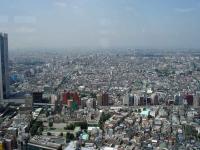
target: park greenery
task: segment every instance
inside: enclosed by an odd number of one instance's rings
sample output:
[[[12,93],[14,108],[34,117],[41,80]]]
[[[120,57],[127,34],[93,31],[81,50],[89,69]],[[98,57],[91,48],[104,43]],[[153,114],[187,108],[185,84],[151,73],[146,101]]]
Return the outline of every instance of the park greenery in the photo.
[[[87,122],[73,122],[75,123],[71,123],[65,127],[63,128],[66,130],[74,130],[76,126],[77,127],[78,126],[82,128],[80,129],[87,129],[88,127],[88,126]]]
[[[32,136],[37,135],[41,135],[43,130],[43,122],[41,121],[33,121],[35,120],[31,121],[30,128],[31,137]]]
[[[102,112],[99,122],[99,126],[102,130],[103,128],[103,126],[106,120],[108,120],[111,116],[111,114]]]
[[[66,142],[69,143],[72,139],[73,141],[75,137],[74,136],[72,133],[67,132],[66,135]]]

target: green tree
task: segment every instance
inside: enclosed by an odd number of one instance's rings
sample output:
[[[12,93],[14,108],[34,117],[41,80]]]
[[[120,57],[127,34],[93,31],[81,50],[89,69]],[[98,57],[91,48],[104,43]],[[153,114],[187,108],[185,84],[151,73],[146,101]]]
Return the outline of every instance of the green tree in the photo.
[[[38,134],[41,135],[42,135],[43,129],[43,127],[39,127],[38,130]]]
[[[31,135],[34,136],[36,134],[40,134],[40,130],[42,129],[39,130],[39,128],[42,128],[43,130],[43,122],[41,121],[31,121],[30,130]]]
[[[49,127],[52,128],[53,126],[53,122],[51,120],[49,123]]]
[[[102,112],[99,122],[99,126],[102,130],[103,128],[104,122],[110,118],[111,116],[108,112],[107,114],[103,112]]]
[[[81,131],[80,131],[76,133],[76,138],[78,141],[78,139],[82,133]]]
[[[95,93],[91,93],[90,96],[93,98],[97,98],[96,94]]]
[[[46,117],[50,116],[49,115],[49,111],[46,111]]]
[[[63,132],[62,133],[61,131],[60,136],[63,136]]]
[[[80,126],[82,130],[83,129],[87,129],[88,127],[88,126],[87,122],[78,122],[74,123],[74,126]]]
[[[148,119],[152,119],[153,117],[154,116],[148,115]]]
[[[33,136],[37,133],[37,129],[38,129],[34,124],[30,130],[31,136]]]
[[[74,124],[70,124],[66,126],[65,129],[68,130],[74,130],[75,126]]]
[[[75,137],[74,136],[72,133],[67,132],[66,135],[66,142],[71,142],[69,141],[74,140]]]
[[[47,132],[47,136],[50,136],[53,135],[49,132]]]
[[[80,96],[82,98],[88,96],[84,93],[81,93]]]

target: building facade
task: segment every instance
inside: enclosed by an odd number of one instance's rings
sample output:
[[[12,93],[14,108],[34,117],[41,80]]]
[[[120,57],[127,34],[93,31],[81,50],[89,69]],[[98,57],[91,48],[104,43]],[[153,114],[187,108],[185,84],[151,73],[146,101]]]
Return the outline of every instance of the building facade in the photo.
[[[108,106],[109,104],[109,97],[108,92],[107,94],[106,92],[102,94],[102,106]]]
[[[0,70],[0,99],[5,99],[9,97],[9,82],[8,65],[8,38],[7,34],[3,33],[0,33],[0,63],[1,61]]]

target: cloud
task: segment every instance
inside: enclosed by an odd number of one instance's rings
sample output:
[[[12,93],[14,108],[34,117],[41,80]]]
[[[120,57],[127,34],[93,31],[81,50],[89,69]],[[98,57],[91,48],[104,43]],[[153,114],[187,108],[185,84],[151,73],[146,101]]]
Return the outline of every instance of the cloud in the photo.
[[[10,31],[8,27],[1,27],[0,25],[0,32],[6,32],[6,34],[9,30]]]
[[[73,5],[72,8],[75,9],[79,9],[79,6],[77,5]]]
[[[188,13],[196,10],[194,9],[196,8],[175,8],[175,11],[181,13]]]
[[[8,23],[8,16],[0,16],[0,23]]]
[[[102,18],[99,20],[99,24],[104,27],[107,26],[109,26],[111,24],[111,20],[107,18]]]
[[[18,33],[33,33],[37,30],[35,28],[31,27],[19,27],[18,29],[17,27],[15,31]]]
[[[28,24],[26,23],[31,24],[32,24],[36,23],[36,17],[34,16],[15,16],[14,18],[14,22],[17,23],[21,23],[19,24],[24,23]]]
[[[144,33],[146,32],[145,28],[142,28],[141,32]]]
[[[63,8],[67,6],[67,4],[65,2],[57,1],[53,3],[55,4],[54,5],[58,7],[62,7]]]

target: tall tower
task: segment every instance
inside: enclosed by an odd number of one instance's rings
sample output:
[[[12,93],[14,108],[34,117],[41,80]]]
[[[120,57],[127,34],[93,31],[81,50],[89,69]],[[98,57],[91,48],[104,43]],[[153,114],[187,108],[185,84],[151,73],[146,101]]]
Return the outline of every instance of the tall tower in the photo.
[[[0,64],[1,62],[0,67],[0,99],[4,99],[8,98],[9,94],[9,83],[8,66],[8,38],[7,34],[3,33],[0,33]]]

